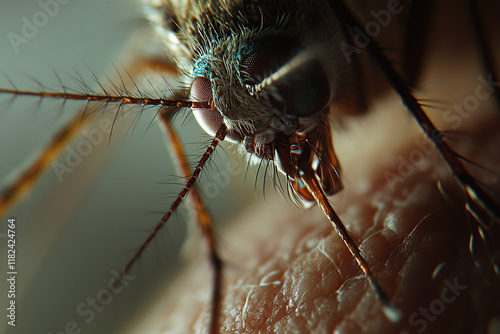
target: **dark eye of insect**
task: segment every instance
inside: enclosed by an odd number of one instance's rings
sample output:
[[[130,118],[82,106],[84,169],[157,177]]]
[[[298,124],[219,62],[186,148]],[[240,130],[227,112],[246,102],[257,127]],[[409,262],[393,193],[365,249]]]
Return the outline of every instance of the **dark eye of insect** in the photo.
[[[331,97],[329,81],[324,69],[318,61],[314,60],[310,60],[291,70],[272,84],[271,93],[271,101],[273,105],[284,113],[293,116],[301,117],[310,116],[322,111],[326,108],[330,101]],[[280,70],[286,70],[286,66],[297,55],[299,50],[294,41],[275,41],[258,48],[247,55],[241,63],[240,67],[244,79],[243,82],[248,85],[258,85],[274,73]]]
[[[278,70],[282,66],[292,59],[298,50],[296,42],[289,40],[277,40],[264,43],[264,45],[257,48],[244,57],[240,65],[244,83],[252,85],[257,84]]]

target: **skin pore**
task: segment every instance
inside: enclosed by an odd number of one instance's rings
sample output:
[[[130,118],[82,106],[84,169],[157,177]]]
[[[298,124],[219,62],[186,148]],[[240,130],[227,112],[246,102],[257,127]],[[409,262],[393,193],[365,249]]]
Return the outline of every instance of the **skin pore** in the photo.
[[[469,250],[470,228],[475,226],[465,207],[466,197],[437,152],[393,93],[388,92],[375,99],[368,114],[345,122],[341,130],[334,128],[334,144],[342,167],[344,190],[330,198],[334,207],[359,244],[360,249],[379,282],[402,313],[401,321],[394,323],[389,321],[382,311],[381,305],[348,251],[318,207],[303,211],[278,196],[248,209],[235,218],[232,227],[221,232],[222,238],[219,248],[225,262],[220,333],[449,333],[496,333],[500,327],[500,315],[498,279],[492,274],[492,266],[477,267]],[[497,153],[500,140],[498,107],[491,95],[482,99],[489,92],[482,79],[488,80],[480,65],[470,29],[452,30],[443,19],[441,34],[435,34],[431,44],[433,54],[427,58],[418,88],[418,96],[431,101],[428,113],[438,127],[445,130],[454,149],[478,165],[465,164],[493,195],[499,190],[498,171],[500,160]],[[180,273],[176,282],[165,291],[165,297],[145,320],[141,331],[147,329],[162,333],[205,333],[208,318],[212,271],[203,255]],[[453,108],[455,102],[464,105],[473,95],[481,102],[475,110]]]

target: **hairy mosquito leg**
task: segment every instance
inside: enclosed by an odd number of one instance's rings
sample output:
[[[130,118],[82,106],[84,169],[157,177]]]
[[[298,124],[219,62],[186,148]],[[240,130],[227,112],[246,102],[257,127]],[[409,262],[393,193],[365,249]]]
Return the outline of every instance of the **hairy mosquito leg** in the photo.
[[[212,219],[196,186],[194,184],[187,199],[191,205],[194,216],[194,220],[200,228],[203,236],[206,240],[209,250],[209,255],[214,271],[214,276],[212,298],[212,306],[210,324],[210,333],[216,333],[218,326],[218,318],[220,311],[221,290],[222,276],[222,261],[216,249],[216,241],[214,236]],[[165,112],[161,114],[162,129],[167,138],[167,142],[178,172],[187,179],[192,175],[182,144],[175,130],[171,125],[172,112]]]
[[[391,304],[390,300],[376,279],[352,237],[331,205],[323,191],[313,171],[311,170],[301,170],[301,179],[305,184],[309,191],[314,197],[320,207],[330,221],[335,230],[351,253],[354,258],[375,292],[378,298],[382,303],[384,307],[384,312],[389,319],[394,322],[398,321],[400,317],[399,311]]]
[[[19,174],[19,176],[4,189],[0,198],[0,217],[4,215],[10,208],[32,189],[34,185],[39,179],[50,164],[58,157],[61,152],[72,140],[79,132],[80,129],[89,118],[79,113],[54,136],[52,138],[50,142],[27,168]]]
[[[46,168],[51,163],[78,132],[82,126],[83,119],[87,120],[92,113],[83,112],[77,116],[54,136],[50,143],[33,163],[24,171],[20,175],[12,184],[5,189],[0,198],[0,217],[14,204],[20,199],[22,195],[30,189],[39,178]],[[40,92],[20,90],[15,87],[11,88],[0,88],[0,94],[9,94],[14,97],[21,96],[30,96],[42,99],[47,98],[64,100],[78,100],[90,102],[117,103],[120,105],[127,104],[131,104],[147,106],[180,107],[207,107],[207,102],[200,102],[176,100],[171,100],[159,98],[124,96],[117,94],[94,94],[58,92]]]
[[[469,172],[467,171],[455,152],[451,149],[443,138],[442,134],[434,125],[428,117],[404,81],[394,68],[391,63],[381,50],[377,43],[372,39],[366,47],[372,57],[380,67],[382,71],[388,79],[396,92],[400,95],[401,99],[429,139],[432,140],[436,147],[456,178],[463,187],[470,198],[477,203],[491,216],[496,220],[500,220],[500,208],[490,196],[478,184]],[[331,0],[329,3],[339,16],[355,31],[364,30],[350,11],[341,0]]]
[[[176,199],[172,204],[168,212],[162,217],[157,225],[148,237],[142,244],[130,261],[126,265],[115,282],[119,282],[128,273],[132,267],[139,259],[144,251],[178,207],[193,188],[198,177],[205,165],[220,142],[225,138],[227,131],[225,124],[222,124],[211,143],[208,147],[190,176],[184,187],[180,192]],[[222,263],[214,252],[211,256],[215,269],[216,277],[216,281],[220,283],[220,275]],[[212,321],[210,325],[210,333],[216,333],[216,321]],[[215,287],[216,288],[215,295],[220,295],[220,285]],[[217,312],[212,312],[212,319],[216,318]],[[220,299],[218,297],[213,300],[218,304]],[[212,239],[209,243],[213,244],[213,236]]]

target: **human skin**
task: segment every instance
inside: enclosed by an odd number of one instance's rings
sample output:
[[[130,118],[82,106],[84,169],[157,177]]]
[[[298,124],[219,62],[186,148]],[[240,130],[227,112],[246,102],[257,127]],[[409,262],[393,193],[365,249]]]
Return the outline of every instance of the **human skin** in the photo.
[[[295,332],[330,333],[443,333],[483,333],[500,314],[498,302],[499,292],[489,268],[480,269],[475,266],[468,245],[470,234],[463,201],[463,192],[452,179],[437,154],[434,153],[418,164],[414,172],[391,190],[383,174],[391,170],[376,163],[360,165],[346,163],[345,181],[346,189],[332,199],[333,205],[360,244],[360,248],[375,275],[402,314],[400,323],[391,323],[383,313],[381,305],[341,240],[333,230],[319,208],[300,210],[282,200],[273,200],[247,210],[230,230],[223,233],[222,255],[226,263],[224,270],[221,333],[291,333]],[[203,257],[181,274],[178,281],[167,293],[168,306],[162,305],[155,313],[162,333],[178,333],[203,332],[207,322],[211,272],[207,260]],[[396,154],[406,157],[419,147],[410,144]],[[372,161],[383,160],[384,152],[376,151],[364,156]],[[438,179],[447,193],[442,193],[438,188]],[[493,150],[492,141],[500,138],[496,135],[488,141]],[[433,273],[442,264],[442,270]]]
[[[250,208],[234,219],[234,225],[222,232],[221,254],[224,261],[222,303],[219,321],[221,333],[482,333],[499,329],[500,313],[498,281],[492,272],[492,265],[485,261],[479,268],[473,261],[483,255],[469,251],[470,227],[477,226],[465,209],[466,196],[442,160],[394,95],[386,92],[373,102],[373,107],[368,114],[345,122],[340,135],[334,135],[334,142],[343,170],[344,190],[331,197],[334,208],[352,233],[375,276],[402,314],[399,322],[391,322],[384,314],[382,306],[346,248],[318,207],[303,211],[281,199],[271,199]],[[212,272],[204,256],[187,267],[165,293],[165,302],[160,302],[147,320],[149,327],[160,333],[207,333]],[[456,33],[460,38],[436,39],[436,46],[442,44],[428,61],[420,85],[424,95],[437,101],[453,101],[462,102],[475,93],[482,70],[467,39],[470,29]],[[469,166],[491,191],[499,190],[499,184],[495,177],[500,165],[497,149],[500,139],[497,129],[500,122],[493,98],[481,102],[479,110],[463,115],[458,129],[443,119],[446,111],[429,108],[439,128],[446,129],[456,150],[494,174]],[[401,162],[416,156],[421,157],[416,163],[407,165]],[[463,46],[458,55],[454,45],[459,39]],[[388,175],[401,176],[398,182],[388,180]]]

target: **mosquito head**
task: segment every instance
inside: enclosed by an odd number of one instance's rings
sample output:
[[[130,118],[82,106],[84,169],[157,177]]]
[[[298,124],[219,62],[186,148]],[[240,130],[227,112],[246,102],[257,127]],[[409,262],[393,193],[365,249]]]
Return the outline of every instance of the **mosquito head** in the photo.
[[[219,12],[217,7],[200,8],[196,15],[185,21],[180,21],[181,31],[190,33],[180,36],[189,41],[193,60],[190,94],[192,100],[210,102],[211,108],[198,108],[193,111],[199,123],[209,134],[214,135],[223,123],[228,127],[228,139],[241,145],[245,151],[261,159],[273,161],[278,169],[286,175],[302,199],[313,200],[299,180],[301,171],[313,169],[324,186],[325,193],[332,194],[341,188],[339,177],[340,168],[334,154],[328,117],[331,104],[340,94],[337,88],[345,86],[348,69],[345,58],[341,56],[338,46],[330,42],[339,38],[338,22],[328,20],[329,29],[309,15],[305,4],[292,4],[305,7],[296,11],[304,15],[302,25],[291,24],[282,8],[286,1],[270,9],[271,13],[261,13],[258,6],[247,4],[245,8],[225,8]],[[329,8],[319,6],[325,11]]]
[[[307,202],[315,201],[300,180],[300,173],[306,169],[315,171],[326,193],[331,194],[341,189],[339,173],[340,168],[334,153],[330,128],[327,117],[332,98],[332,87],[325,69],[315,55],[312,48],[304,48],[295,40],[284,38],[274,38],[271,40],[261,41],[249,51],[239,54],[237,77],[231,78],[235,72],[220,76],[227,68],[224,63],[203,57],[198,60],[194,78],[191,85],[190,95],[191,99],[210,103],[211,108],[194,108],[193,113],[205,131],[213,136],[223,123],[229,128],[227,139],[241,144],[245,151],[259,158],[273,161],[279,170],[289,177],[292,186],[301,199]]]

